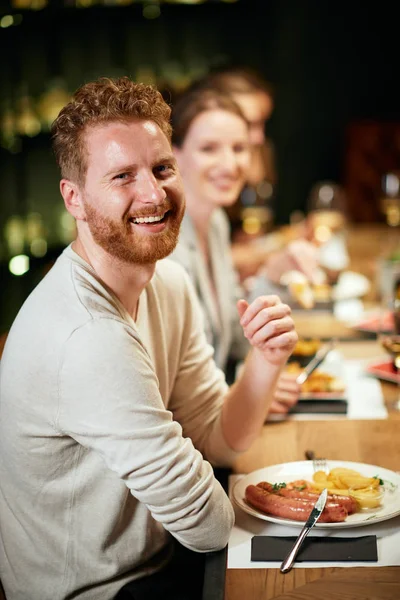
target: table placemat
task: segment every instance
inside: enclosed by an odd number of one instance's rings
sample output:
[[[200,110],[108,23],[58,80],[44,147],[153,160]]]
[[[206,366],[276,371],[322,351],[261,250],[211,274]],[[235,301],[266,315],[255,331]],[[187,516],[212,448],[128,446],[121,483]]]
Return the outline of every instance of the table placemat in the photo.
[[[347,537],[317,536],[310,533],[303,542],[296,558],[296,562],[310,561],[319,562],[333,561],[337,562],[350,561],[371,561],[375,562],[378,560],[377,551],[377,539],[375,535],[359,536],[352,538]],[[251,540],[251,561],[283,561],[292,549],[297,539],[297,536],[264,536],[256,535]]]

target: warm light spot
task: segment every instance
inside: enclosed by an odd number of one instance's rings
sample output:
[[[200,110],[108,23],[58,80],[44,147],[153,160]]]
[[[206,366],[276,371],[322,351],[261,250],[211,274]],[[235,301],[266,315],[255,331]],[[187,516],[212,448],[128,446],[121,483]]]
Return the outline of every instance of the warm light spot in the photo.
[[[161,13],[160,8],[158,4],[151,4],[144,6],[142,12],[144,18],[149,19],[154,19],[159,17]]]
[[[332,236],[332,232],[330,228],[324,225],[321,225],[316,227],[314,232],[314,236],[317,242],[324,243],[328,241],[331,237]]]
[[[44,231],[43,220],[41,214],[36,212],[31,212],[26,216],[25,223],[25,240],[29,243],[38,238],[43,237],[43,229]]]
[[[25,226],[24,221],[21,217],[17,215],[13,215],[7,222],[4,229],[4,236],[8,247],[8,251],[10,255],[17,255],[22,253],[24,248],[25,234]]]
[[[258,234],[261,230],[261,225],[260,220],[256,217],[246,217],[243,221],[242,227],[245,233],[249,234],[250,235]]]
[[[20,276],[25,274],[29,270],[30,266],[30,261],[28,255],[17,255],[10,259],[9,264],[9,270],[13,275]]]
[[[46,7],[48,3],[48,1],[46,0],[33,0],[32,4],[32,8],[35,10],[40,10]]]
[[[396,227],[400,225],[400,206],[392,205],[390,206],[389,206],[387,210],[386,217],[387,223],[389,226]]]
[[[60,239],[66,244],[69,244],[76,236],[76,223],[74,218],[66,211],[64,209],[61,215],[60,214],[58,231]]]
[[[30,250],[33,256],[40,258],[44,256],[47,252],[47,243],[45,239],[41,238],[37,238],[33,240],[32,241],[30,245]]]
[[[6,28],[11,26],[14,22],[13,16],[11,15],[6,15],[2,17],[0,21],[0,27],[2,28]]]

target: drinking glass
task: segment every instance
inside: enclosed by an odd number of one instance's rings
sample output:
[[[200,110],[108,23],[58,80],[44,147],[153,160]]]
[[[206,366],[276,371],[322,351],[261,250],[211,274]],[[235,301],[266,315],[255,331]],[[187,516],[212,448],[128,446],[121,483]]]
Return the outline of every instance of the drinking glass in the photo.
[[[397,380],[397,393],[394,401],[389,408],[396,410],[400,410],[400,332],[388,332],[387,327],[387,320],[386,318],[388,311],[395,311],[395,303],[392,297],[381,302],[380,325],[377,337],[378,343],[391,359],[393,372]]]
[[[313,238],[316,243],[326,243],[333,235],[344,231],[347,218],[346,201],[344,190],[339,184],[329,181],[324,181],[316,184],[311,190],[307,205],[307,217],[311,228]]]
[[[386,222],[390,227],[400,227],[400,172],[392,172],[384,175],[382,179],[382,186],[383,196],[380,203],[381,209],[385,216]]]
[[[345,193],[341,186],[333,182],[326,181],[317,183],[312,189],[308,200],[307,211],[307,221],[308,237],[319,249],[319,264],[326,274],[328,283],[333,285],[337,282],[340,275],[349,265],[346,236],[347,210]]]

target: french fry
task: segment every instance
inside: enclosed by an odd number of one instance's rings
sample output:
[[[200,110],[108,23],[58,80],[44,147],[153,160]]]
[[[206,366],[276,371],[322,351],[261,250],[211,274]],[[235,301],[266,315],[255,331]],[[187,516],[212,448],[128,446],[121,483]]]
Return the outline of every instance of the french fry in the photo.
[[[374,488],[379,486],[379,480],[374,478],[356,477],[348,477],[342,476],[341,480],[344,484],[344,487],[355,489],[361,489],[370,487],[374,487]]]
[[[330,484],[333,488],[341,489],[345,489],[349,487],[348,485],[344,484],[338,476],[332,475],[332,473],[329,473],[327,479]]]
[[[316,482],[312,481],[311,484],[314,490],[321,491],[325,488],[329,489],[328,490],[328,493],[332,494],[341,495],[349,495],[349,489],[343,489],[337,488],[332,486],[331,482]]]
[[[359,472],[347,468],[341,467],[335,467],[337,468],[333,468],[330,472],[333,476],[339,476],[339,477],[343,475],[345,476],[349,476],[362,477]]]
[[[357,502],[361,508],[376,508],[382,503],[383,492],[380,486],[380,480],[375,477],[366,477],[354,470],[343,468],[334,468],[328,473],[321,471],[315,472],[311,484],[316,491],[321,491],[327,487],[329,494],[352,496]]]
[[[325,471],[317,471],[314,473],[313,480],[315,482],[320,482],[327,481],[327,475]]]

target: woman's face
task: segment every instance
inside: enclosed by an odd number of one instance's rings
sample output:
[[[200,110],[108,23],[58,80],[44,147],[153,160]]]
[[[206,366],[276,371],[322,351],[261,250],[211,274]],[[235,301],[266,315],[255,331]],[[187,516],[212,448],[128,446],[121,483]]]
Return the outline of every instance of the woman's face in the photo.
[[[242,188],[246,182],[250,159],[250,151],[248,127],[246,122],[238,115],[223,109],[210,109],[199,114],[191,123],[181,148],[173,147],[184,183],[185,195],[188,203],[192,208],[198,201],[205,202],[214,207],[232,205],[238,197]]]

